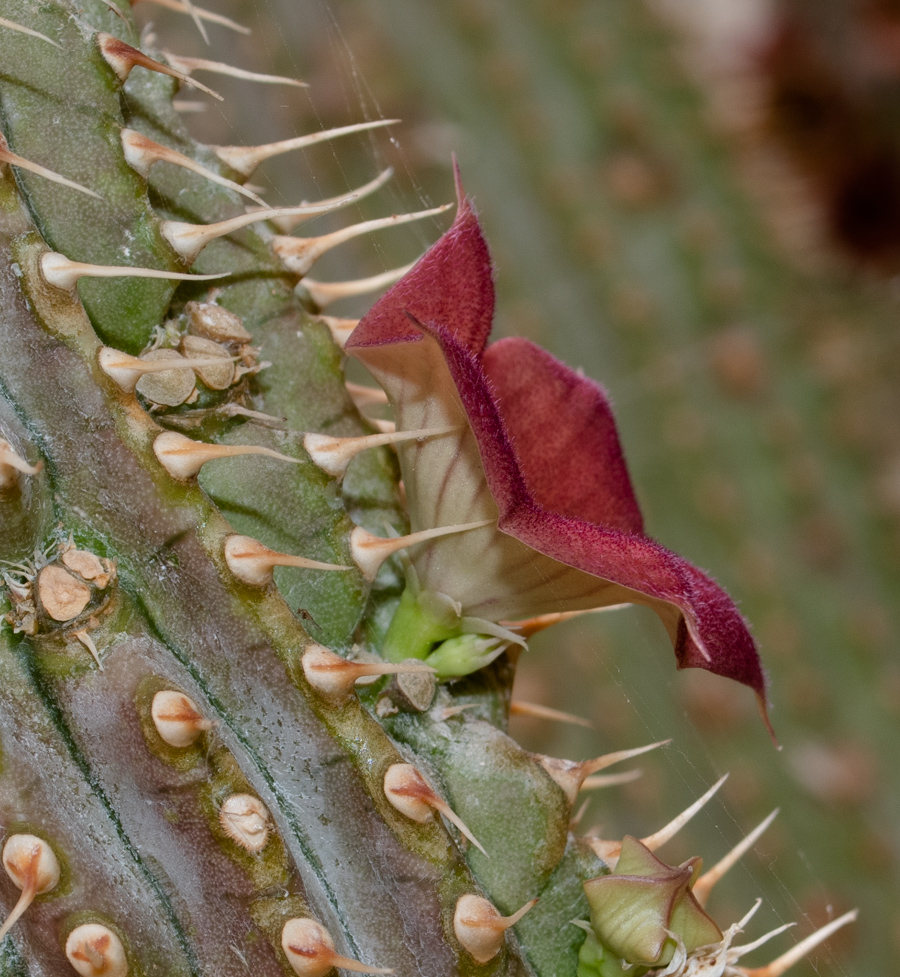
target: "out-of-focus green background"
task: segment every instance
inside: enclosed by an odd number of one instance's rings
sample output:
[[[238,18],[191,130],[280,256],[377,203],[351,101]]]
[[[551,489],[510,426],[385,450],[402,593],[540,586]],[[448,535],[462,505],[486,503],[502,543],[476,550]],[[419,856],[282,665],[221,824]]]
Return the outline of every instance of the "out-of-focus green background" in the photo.
[[[390,132],[333,143],[266,163],[258,177],[271,204],[328,196],[364,182],[389,162],[398,172],[390,188],[354,210],[365,218],[452,200],[449,154],[455,149],[489,237],[497,265],[500,334],[524,334],[604,383],[613,394],[626,451],[651,535],[712,573],[730,591],[752,623],[771,679],[772,718],[784,751],[774,751],[747,691],[698,671],[676,673],[664,631],[652,615],[638,608],[570,622],[535,638],[517,679],[519,697],[581,714],[595,723],[593,731],[516,718],[511,732],[528,747],[575,759],[672,736],[673,746],[643,761],[643,778],[594,797],[580,824],[610,836],[651,832],[725,771],[732,773],[721,797],[663,852],[672,861],[700,853],[711,863],[777,805],[782,812],[772,829],[714,895],[710,908],[724,926],[741,916],[758,896],[765,901],[749,935],[794,918],[797,937],[855,905],[862,919],[814,957],[819,974],[887,975],[900,957],[900,665],[898,615],[900,540],[900,287],[891,269],[849,259],[827,238],[828,208],[768,123],[763,53],[775,30],[771,7],[762,0],[669,0],[663,9],[638,0],[247,0],[206,0],[207,5],[252,27],[249,38],[213,26],[211,53],[187,19],[142,3],[140,13],[170,49],[305,78],[309,92],[203,77],[228,99],[188,118],[193,132],[213,143],[263,142],[365,119],[402,118]],[[343,248],[316,266],[317,278],[360,277],[413,259],[447,224],[430,220]],[[796,937],[783,936],[753,959],[764,962]],[[350,300],[328,311],[359,315],[367,303]],[[822,0],[821,11],[855,6]],[[329,230],[329,217],[308,228]]]

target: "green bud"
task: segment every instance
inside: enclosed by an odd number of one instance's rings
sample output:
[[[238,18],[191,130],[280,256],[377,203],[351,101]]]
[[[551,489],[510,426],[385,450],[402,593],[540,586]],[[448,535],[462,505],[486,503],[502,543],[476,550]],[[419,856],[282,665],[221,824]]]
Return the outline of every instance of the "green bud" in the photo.
[[[381,652],[383,657],[392,662],[401,662],[410,658],[425,659],[435,644],[459,634],[461,627],[461,606],[444,594],[426,590],[418,591],[414,586],[407,586],[389,627]]]
[[[697,902],[690,889],[699,874],[701,863],[696,857],[676,867],[667,866],[637,839],[627,835],[623,841],[620,858],[612,874],[587,881],[584,886],[591,909],[591,925],[600,942],[627,963],[647,966],[668,964],[677,945],[670,933],[676,934],[688,953],[702,946],[720,941],[723,934]]]
[[[501,638],[472,634],[463,634],[445,641],[425,659],[425,663],[435,669],[438,679],[444,679],[468,675],[488,665],[502,653],[509,643]]]

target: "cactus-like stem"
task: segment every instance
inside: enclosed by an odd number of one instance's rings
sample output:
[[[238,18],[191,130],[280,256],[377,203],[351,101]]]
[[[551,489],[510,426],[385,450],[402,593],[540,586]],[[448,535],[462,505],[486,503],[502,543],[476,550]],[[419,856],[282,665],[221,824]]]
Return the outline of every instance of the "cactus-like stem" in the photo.
[[[0,549],[6,606],[0,641],[0,817],[4,863],[1,967],[24,975],[325,976],[330,970],[465,977],[575,977],[586,948],[604,941],[609,966],[690,961],[718,939],[734,964],[741,956],[699,904],[752,839],[699,879],[698,859],[669,867],[652,855],[713,792],[644,843],[579,838],[571,831],[573,802],[591,774],[653,748],[615,751],[580,764],[523,750],[506,732],[515,662],[529,635],[578,611],[640,598],[661,615],[681,664],[709,668],[765,694],[753,641],[728,597],[698,570],[645,537],[607,403],[598,387],[531,348],[522,376],[535,376],[534,356],[549,370],[531,392],[562,391],[566,409],[551,411],[560,432],[543,478],[534,478],[546,440],[516,429],[509,405],[524,395],[489,365],[522,343],[486,345],[494,294],[488,249],[457,173],[458,213],[453,225],[416,265],[328,283],[306,277],[312,262],[335,244],[446,209],[376,218],[309,239],[273,234],[378,191],[388,171],[354,192],[294,207],[269,208],[241,183],[266,159],[359,132],[375,136],[394,120],[365,121],[257,146],[202,146],[190,136],[172,101],[180,85],[220,97],[192,76],[206,70],[249,82],[301,84],[210,60],[146,51],[129,9],[97,0],[8,0],[0,26],[0,127],[7,142],[0,179],[0,342]],[[340,342],[370,366],[395,411],[395,431],[374,434],[354,401],[385,402],[345,383]],[[325,306],[395,286],[362,321],[317,316]],[[205,26],[231,23],[184,0],[156,0]],[[797,952],[779,958],[758,977],[780,977]],[[571,714],[521,705],[517,711],[572,722]]]

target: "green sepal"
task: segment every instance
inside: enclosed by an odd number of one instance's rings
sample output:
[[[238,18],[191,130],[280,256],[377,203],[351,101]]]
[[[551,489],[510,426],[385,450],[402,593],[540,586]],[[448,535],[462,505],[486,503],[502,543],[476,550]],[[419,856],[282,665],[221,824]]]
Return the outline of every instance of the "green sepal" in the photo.
[[[664,965],[671,960],[677,944],[669,934],[676,933],[688,953],[702,946],[722,940],[721,931],[699,905],[690,890],[699,865],[699,859],[692,859],[677,867],[667,866],[636,838],[625,836],[619,860],[612,874],[587,881],[584,886],[591,909],[591,924],[598,939],[629,964]]]
[[[461,627],[461,607],[445,595],[426,590],[420,591],[414,586],[406,587],[387,633],[381,653],[388,661],[399,662],[409,658],[427,658],[435,644],[459,636]],[[449,674],[467,674],[467,672],[457,672]]]
[[[474,634],[462,634],[444,641],[425,660],[427,664],[435,669],[438,679],[461,677],[468,675],[490,664],[504,651],[508,643],[497,637]]]

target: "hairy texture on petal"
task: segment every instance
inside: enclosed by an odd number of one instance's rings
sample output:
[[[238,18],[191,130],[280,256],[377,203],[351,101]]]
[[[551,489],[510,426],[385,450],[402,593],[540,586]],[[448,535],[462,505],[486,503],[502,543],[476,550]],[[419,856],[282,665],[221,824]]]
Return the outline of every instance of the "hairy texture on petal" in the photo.
[[[487,348],[480,363],[493,389],[493,395],[533,500],[548,510],[631,532],[642,533],[643,521],[631,484],[608,396],[601,386],[571,370],[535,344],[519,337],[500,340]]]
[[[456,339],[476,354],[483,350],[491,329],[494,310],[494,293],[489,252],[474,211],[462,188],[457,170],[458,211],[453,225],[407,274],[384,295],[354,331],[347,344],[347,350],[373,345],[413,342],[421,340],[421,333],[411,325],[406,313],[426,322],[454,322]]]
[[[581,571],[595,578],[595,607],[609,602],[613,583],[619,598],[645,604],[655,609],[669,632],[680,667],[700,667],[751,686],[763,702],[765,695],[765,681],[755,646],[746,624],[729,597],[704,573],[642,534],[611,524],[573,517],[540,505],[536,497],[543,490],[548,496],[545,473],[540,470],[540,428],[548,425],[548,419],[538,422],[534,437],[516,417],[517,440],[512,440],[480,360],[458,344],[448,328],[434,329],[479,445],[487,482],[499,510],[499,529],[576,572],[556,576],[553,585],[559,611],[588,606]],[[620,468],[604,486],[612,497],[594,504],[597,511],[609,511],[619,518],[636,504],[620,454]],[[568,411],[554,415],[556,422],[581,427],[576,401]],[[568,386],[578,388],[582,378],[554,360],[556,377],[569,375]],[[605,455],[616,460],[605,431],[598,436]],[[533,492],[529,477],[533,469],[539,469],[538,490]],[[517,360],[506,357],[506,370],[516,371]],[[582,463],[591,468],[594,459],[582,456]],[[503,389],[503,382],[498,383],[495,363],[494,384]],[[531,345],[517,343],[519,353]],[[622,596],[621,588],[627,588],[632,594]]]
[[[389,395],[398,429],[410,430],[469,421],[460,435],[403,445],[399,450],[413,530],[496,517],[500,533],[488,528],[437,540],[411,554],[422,585],[460,601],[466,614],[494,621],[636,601],[654,609],[667,629],[680,667],[700,667],[749,685],[765,705],[765,681],[753,640],[733,602],[708,576],[643,534],[641,516],[624,461],[610,405],[602,389],[524,339],[503,340],[484,350],[494,300],[490,257],[476,218],[458,186],[461,207],[454,225],[421,260],[363,319],[345,347],[367,365]]]

